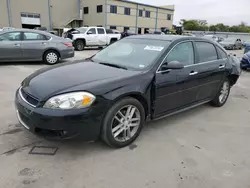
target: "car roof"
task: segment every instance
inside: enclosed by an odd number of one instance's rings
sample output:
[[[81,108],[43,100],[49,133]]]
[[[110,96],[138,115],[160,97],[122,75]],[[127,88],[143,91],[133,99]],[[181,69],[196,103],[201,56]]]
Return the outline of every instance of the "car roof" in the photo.
[[[169,41],[182,40],[180,39],[187,40],[198,40],[207,41],[211,42],[211,40],[205,38],[189,36],[175,35],[158,35],[150,34],[147,34],[143,35],[135,35],[127,37],[127,38],[140,39],[145,39],[158,40]]]
[[[48,32],[39,30],[31,29],[10,29],[12,30],[8,30],[1,32],[2,35],[2,33],[17,32],[33,32],[45,35],[52,36],[50,37],[54,36],[54,35]]]

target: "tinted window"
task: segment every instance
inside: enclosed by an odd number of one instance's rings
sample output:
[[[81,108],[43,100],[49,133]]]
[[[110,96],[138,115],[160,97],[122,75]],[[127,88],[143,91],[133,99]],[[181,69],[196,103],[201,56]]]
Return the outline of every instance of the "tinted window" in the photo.
[[[89,8],[88,7],[84,7],[84,14],[88,14],[89,12]]]
[[[116,29],[116,26],[110,26],[110,29]]]
[[[97,28],[98,35],[99,34],[104,34],[105,33],[103,28]]]
[[[115,13],[116,15],[117,11],[117,6],[111,5],[110,6],[110,13]]]
[[[139,17],[142,17],[143,15],[143,10],[139,10]]]
[[[126,8],[125,6],[124,11],[125,16],[126,15],[130,15],[130,8]]]
[[[150,11],[146,11],[145,13],[145,17],[150,17]]]
[[[215,48],[213,44],[205,42],[196,42],[197,52],[198,52],[199,62],[205,62],[210,61],[217,60],[217,53]]]
[[[102,5],[97,5],[97,13],[101,13],[102,11]]]
[[[91,34],[96,34],[96,29],[94,28],[92,28],[88,30],[88,32],[91,31],[93,33]]]
[[[185,42],[177,45],[177,46],[172,49],[167,58],[167,62],[175,61],[179,61],[181,63],[185,66],[185,65],[189,65],[194,64],[194,52],[192,42]]]
[[[172,18],[171,14],[167,14],[167,20],[171,20],[171,16]]]
[[[218,47],[217,48],[218,52],[220,55],[222,59],[223,59],[227,58],[227,54],[221,49]]]
[[[0,35],[0,41],[20,41],[21,39],[21,37],[20,32],[10,32],[12,33],[7,33]]]
[[[125,32],[131,28],[128,27],[124,27],[124,32]]]
[[[24,35],[24,40],[47,40],[47,38],[43,35],[37,33],[25,32]]]

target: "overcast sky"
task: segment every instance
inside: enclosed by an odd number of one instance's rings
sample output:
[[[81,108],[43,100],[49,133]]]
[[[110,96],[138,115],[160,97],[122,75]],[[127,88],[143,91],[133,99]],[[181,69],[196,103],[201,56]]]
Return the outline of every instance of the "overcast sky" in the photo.
[[[137,0],[138,2],[156,5],[158,6],[175,4],[175,12],[174,23],[178,23],[179,19],[202,19],[207,20],[209,24],[224,23],[230,25],[239,24],[242,20],[250,25],[250,0],[152,0]]]

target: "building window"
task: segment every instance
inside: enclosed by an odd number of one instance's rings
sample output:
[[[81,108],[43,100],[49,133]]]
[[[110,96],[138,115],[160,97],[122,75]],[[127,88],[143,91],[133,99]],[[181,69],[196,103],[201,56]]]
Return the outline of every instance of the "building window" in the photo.
[[[149,28],[144,28],[144,34],[150,33],[149,32]]]
[[[139,17],[143,17],[143,10],[139,10]]]
[[[141,34],[141,28],[138,28],[138,34]]]
[[[167,20],[171,20],[172,15],[171,14],[167,14]]]
[[[102,11],[103,7],[102,5],[97,5],[97,13],[101,13],[103,10]]]
[[[88,14],[89,12],[89,8],[88,7],[84,7],[84,14]]]
[[[124,27],[124,31],[125,33],[128,29],[129,31],[129,27]]]
[[[118,14],[117,13],[117,6],[111,5],[110,6],[110,13]]]
[[[115,26],[110,26],[110,29],[117,29],[117,27]]]
[[[145,11],[145,17],[148,17],[149,19],[150,15],[150,11]]]
[[[130,8],[125,7],[124,10],[124,14],[126,15],[130,15]]]

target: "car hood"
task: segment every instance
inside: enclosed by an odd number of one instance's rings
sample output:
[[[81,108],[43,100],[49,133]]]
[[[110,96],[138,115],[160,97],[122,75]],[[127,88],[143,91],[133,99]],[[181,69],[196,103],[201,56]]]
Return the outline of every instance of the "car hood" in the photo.
[[[116,68],[91,62],[85,61],[80,62],[72,63],[67,63],[60,65],[56,65],[52,67],[40,69],[29,76],[22,82],[22,89],[26,92],[40,100],[45,100],[50,97],[65,92],[74,91],[77,87],[76,91],[83,90],[88,91],[89,88],[98,87],[100,84],[117,80],[121,79],[135,75],[139,73],[139,71],[133,71]]]

